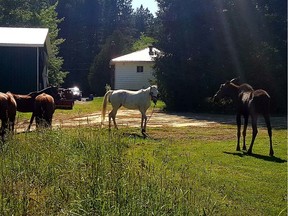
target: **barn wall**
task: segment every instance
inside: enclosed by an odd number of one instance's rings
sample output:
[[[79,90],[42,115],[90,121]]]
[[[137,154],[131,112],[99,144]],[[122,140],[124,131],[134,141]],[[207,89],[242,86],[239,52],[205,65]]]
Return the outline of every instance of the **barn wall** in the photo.
[[[142,88],[146,88],[150,86],[149,80],[155,79],[154,78],[152,74],[153,72],[153,62],[122,62],[117,62],[115,65],[115,89],[122,89],[137,90]],[[143,66],[144,70],[143,72],[137,72],[137,66]]]
[[[21,94],[28,93],[37,89],[37,48],[13,47],[0,47],[0,72],[1,76],[0,83],[0,91],[3,92],[11,91],[12,92]]]

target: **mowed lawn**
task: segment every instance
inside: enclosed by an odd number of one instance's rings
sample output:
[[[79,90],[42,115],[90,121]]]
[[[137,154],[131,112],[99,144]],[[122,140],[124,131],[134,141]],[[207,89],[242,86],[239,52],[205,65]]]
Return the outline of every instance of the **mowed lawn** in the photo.
[[[259,132],[253,148],[253,155],[249,156],[244,152],[236,150],[236,125],[219,125],[212,127],[185,127],[177,128],[169,127],[149,128],[150,139],[142,139],[135,135],[139,133],[139,128],[123,128],[109,132],[107,128],[101,128],[97,125],[80,126],[76,128],[56,128],[52,130],[18,134],[11,138],[3,145],[1,154],[0,215],[287,215],[287,129],[273,129],[273,138],[275,157],[269,157],[269,141],[266,128],[259,128]],[[57,110],[55,115],[67,116],[93,112],[101,107],[101,99],[97,99],[93,102],[76,104],[74,111],[67,111]],[[251,138],[251,130],[249,126],[247,141],[248,145]]]

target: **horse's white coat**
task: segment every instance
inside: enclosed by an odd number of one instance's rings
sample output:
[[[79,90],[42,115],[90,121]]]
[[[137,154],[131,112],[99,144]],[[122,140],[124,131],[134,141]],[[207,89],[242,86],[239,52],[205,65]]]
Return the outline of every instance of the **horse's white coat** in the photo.
[[[147,119],[146,112],[148,108],[149,108],[151,103],[150,100],[153,100],[154,103],[158,102],[157,101],[158,91],[157,86],[153,85],[145,89],[137,90],[139,91],[119,90],[110,90],[105,94],[103,103],[102,112],[102,125],[103,123],[105,118],[107,103],[108,100],[110,102],[112,106],[112,110],[109,114],[109,130],[111,126],[111,117],[113,120],[115,128],[118,128],[115,119],[118,109],[122,106],[128,109],[138,109],[141,113],[141,126],[142,132],[146,130]]]

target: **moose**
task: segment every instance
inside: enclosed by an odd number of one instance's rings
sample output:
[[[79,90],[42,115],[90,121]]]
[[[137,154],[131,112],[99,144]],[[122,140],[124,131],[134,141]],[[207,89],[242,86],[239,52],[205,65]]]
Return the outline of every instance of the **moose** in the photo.
[[[231,98],[236,105],[237,111],[236,117],[237,127],[237,145],[236,150],[240,151],[241,122],[242,114],[244,118],[244,128],[242,133],[243,137],[243,150],[246,150],[246,133],[248,122],[249,116],[251,116],[252,122],[252,138],[250,146],[247,152],[250,156],[252,154],[252,150],[254,142],[258,132],[257,127],[257,119],[259,114],[263,114],[268,131],[270,142],[270,151],[269,155],[272,156],[274,155],[272,144],[272,130],[270,120],[270,96],[266,91],[262,89],[254,90],[250,85],[246,83],[239,85],[239,78],[235,78],[230,81],[225,82],[225,83],[220,85],[220,88],[214,96],[212,101],[216,101],[227,97]]]

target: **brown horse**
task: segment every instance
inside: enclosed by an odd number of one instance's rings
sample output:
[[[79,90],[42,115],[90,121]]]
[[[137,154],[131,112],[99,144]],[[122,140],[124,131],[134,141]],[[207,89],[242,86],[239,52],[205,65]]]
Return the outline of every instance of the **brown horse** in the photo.
[[[40,91],[38,91],[32,92],[26,95],[14,94],[12,94],[16,101],[17,105],[17,111],[22,112],[34,112],[34,107],[35,98],[39,95],[43,93],[49,94],[49,95],[53,97],[54,101],[60,100],[60,95],[58,92],[58,88],[56,87],[50,86],[52,87],[48,87]],[[34,116],[32,120],[33,113],[30,120],[30,122],[33,122]],[[27,130],[29,130],[31,126],[31,124],[30,123]]]
[[[14,130],[15,120],[17,108],[17,104],[16,101],[13,96],[10,92],[7,92],[6,94],[8,97],[8,114],[9,124],[8,122],[9,126],[9,130],[13,132]]]
[[[42,93],[35,98],[34,108],[28,129],[29,130],[33,122],[35,116],[36,120],[36,128],[43,127],[51,127],[52,123],[52,120],[55,109],[55,105],[53,97],[48,94]]]
[[[0,92],[0,114],[1,124],[1,128],[0,132],[1,134],[2,142],[4,142],[4,138],[5,134],[8,124],[8,96],[4,93]]]
[[[262,89],[254,90],[250,85],[246,84],[239,85],[235,84],[238,79],[233,79],[230,81],[228,81],[220,86],[220,88],[213,98],[214,100],[218,100],[226,97],[230,97],[236,104],[237,108],[237,113],[236,117],[237,125],[237,146],[236,150],[238,151],[240,150],[241,122],[241,116],[243,115],[244,119],[243,140],[243,150],[246,150],[246,146],[245,139],[249,116],[251,116],[252,122],[252,138],[250,146],[247,153],[252,155],[252,150],[255,139],[258,132],[257,127],[257,118],[259,114],[263,115],[267,126],[270,143],[270,151],[269,155],[272,156],[274,155],[272,144],[272,130],[270,120],[270,97],[268,93]]]
[[[26,95],[16,94],[12,94],[15,99],[17,103],[17,111],[22,112],[33,112],[34,108],[34,101],[37,96],[43,93],[45,93],[50,95],[53,97],[54,101],[60,100],[60,95],[58,92],[58,88],[53,86],[51,86],[39,91],[32,92]]]

